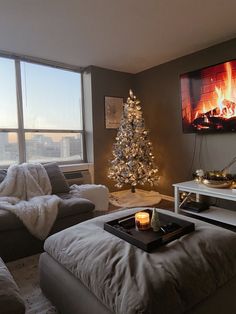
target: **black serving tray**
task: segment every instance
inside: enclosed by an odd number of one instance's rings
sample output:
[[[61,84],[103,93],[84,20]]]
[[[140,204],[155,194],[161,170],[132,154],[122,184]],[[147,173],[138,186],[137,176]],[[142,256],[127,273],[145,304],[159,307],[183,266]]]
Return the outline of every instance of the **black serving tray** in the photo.
[[[158,213],[161,224],[162,230],[155,232],[151,228],[147,230],[143,231],[136,230],[135,225],[135,212],[134,214],[126,216],[104,223],[104,229],[107,231],[145,251],[150,252],[154,249],[158,247],[176,239],[183,235],[191,232],[195,230],[195,226],[194,223],[168,215],[169,214]],[[152,210],[142,210],[149,213],[151,219]]]

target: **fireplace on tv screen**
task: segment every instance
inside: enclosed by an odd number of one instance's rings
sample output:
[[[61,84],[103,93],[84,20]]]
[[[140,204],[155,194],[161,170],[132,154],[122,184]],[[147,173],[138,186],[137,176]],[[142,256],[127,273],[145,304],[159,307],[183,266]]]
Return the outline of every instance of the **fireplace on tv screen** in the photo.
[[[183,131],[187,133],[196,132],[236,132],[236,60],[227,62],[192,72],[187,73],[180,76],[181,84],[182,116]]]

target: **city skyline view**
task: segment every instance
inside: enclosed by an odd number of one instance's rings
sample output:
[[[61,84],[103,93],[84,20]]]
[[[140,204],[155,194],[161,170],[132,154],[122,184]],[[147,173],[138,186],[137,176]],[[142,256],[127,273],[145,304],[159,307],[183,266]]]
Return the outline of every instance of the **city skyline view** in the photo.
[[[81,134],[67,134],[69,133],[60,134],[61,138],[59,141],[55,141],[51,136],[51,133],[26,133],[26,162],[35,162],[58,161],[83,160],[83,148],[82,143]],[[19,162],[19,156],[18,141],[12,142],[8,142],[8,133],[0,133],[0,166],[8,165]]]

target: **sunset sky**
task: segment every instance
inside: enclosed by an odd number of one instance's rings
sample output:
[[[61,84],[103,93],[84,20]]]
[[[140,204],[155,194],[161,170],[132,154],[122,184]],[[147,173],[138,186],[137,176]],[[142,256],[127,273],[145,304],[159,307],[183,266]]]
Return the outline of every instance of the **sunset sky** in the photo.
[[[81,75],[77,73],[29,63],[21,62],[22,94],[23,101],[24,123],[24,128],[41,129],[63,129],[67,130],[82,129],[80,108],[81,100]],[[14,61],[9,59],[0,58],[0,128],[17,128],[17,113],[15,70]],[[9,140],[15,140],[15,134],[9,134]]]

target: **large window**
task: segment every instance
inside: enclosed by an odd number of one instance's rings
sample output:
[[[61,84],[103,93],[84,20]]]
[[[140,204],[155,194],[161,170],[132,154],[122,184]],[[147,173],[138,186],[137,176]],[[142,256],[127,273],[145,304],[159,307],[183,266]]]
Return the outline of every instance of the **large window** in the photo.
[[[56,161],[65,163],[80,162],[85,161],[83,150],[84,140],[82,110],[81,75],[80,73],[59,68],[17,60],[0,57],[0,166],[6,166],[13,163],[22,162],[39,162]]]

